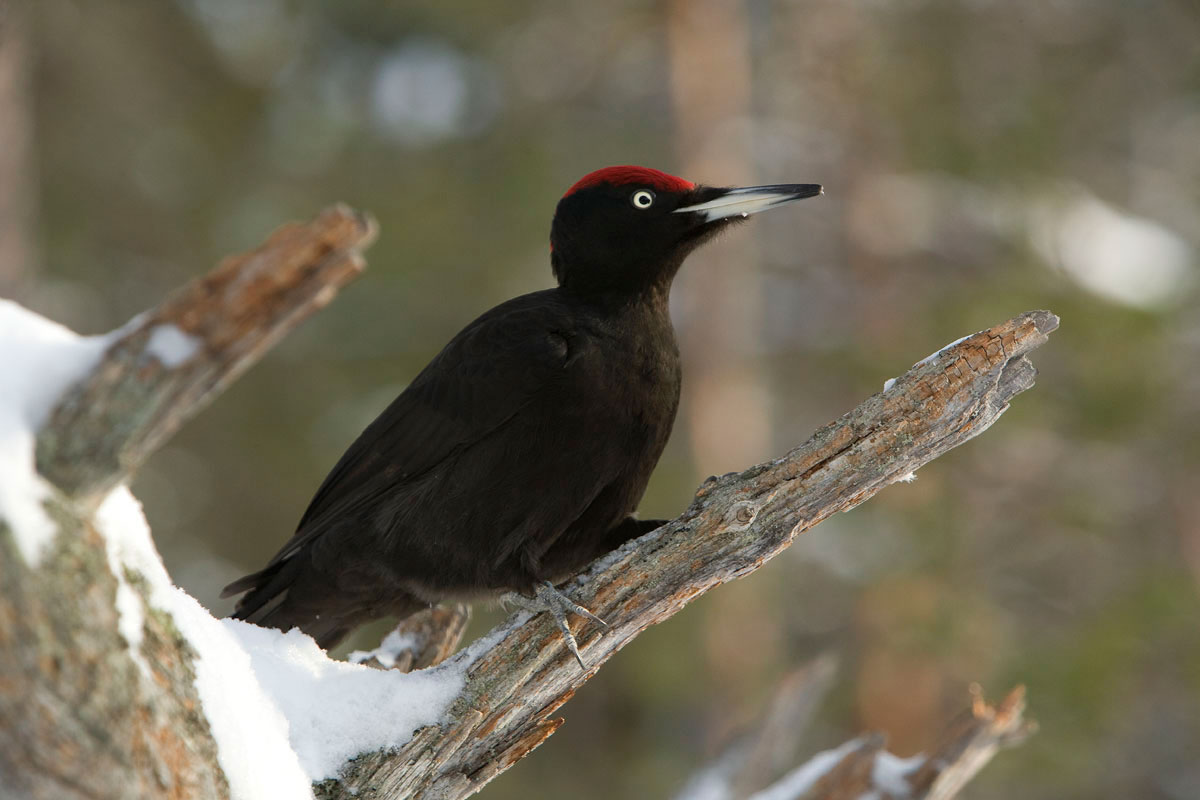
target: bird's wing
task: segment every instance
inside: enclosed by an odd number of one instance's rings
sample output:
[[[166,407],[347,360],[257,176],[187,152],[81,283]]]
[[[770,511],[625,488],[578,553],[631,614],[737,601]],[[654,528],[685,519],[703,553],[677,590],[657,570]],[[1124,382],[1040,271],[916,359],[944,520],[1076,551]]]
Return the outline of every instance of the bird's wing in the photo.
[[[562,375],[569,358],[569,320],[543,292],[517,298],[491,310],[458,334],[349,448],[322,483],[301,520],[295,535],[270,562],[281,562],[326,529],[328,522],[369,506],[394,488],[414,479],[503,425],[544,389]]]

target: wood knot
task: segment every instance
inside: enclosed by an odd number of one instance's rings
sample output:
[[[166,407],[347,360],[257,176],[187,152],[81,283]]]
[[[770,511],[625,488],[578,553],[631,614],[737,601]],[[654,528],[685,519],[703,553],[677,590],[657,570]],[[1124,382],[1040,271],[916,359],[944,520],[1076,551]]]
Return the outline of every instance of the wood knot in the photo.
[[[726,526],[731,529],[742,529],[747,527],[753,522],[757,515],[758,511],[758,505],[754,503],[746,501],[741,501],[733,505],[726,514]]]

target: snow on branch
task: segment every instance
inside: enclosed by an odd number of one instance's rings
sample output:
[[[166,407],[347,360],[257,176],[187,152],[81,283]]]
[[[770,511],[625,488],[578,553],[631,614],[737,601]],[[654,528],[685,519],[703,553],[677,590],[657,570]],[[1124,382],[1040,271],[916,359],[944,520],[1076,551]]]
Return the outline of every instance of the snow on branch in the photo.
[[[594,563],[564,588],[609,624],[604,629],[583,623],[575,632],[589,669],[583,672],[569,655],[551,621],[518,612],[477,644],[450,661],[465,669],[466,682],[442,724],[420,730],[402,748],[365,754],[349,762],[338,778],[317,786],[321,798],[350,798],[370,789],[381,796],[459,798],[472,794],[544,741],[564,721],[553,715],[603,663],[645,629],[675,614],[699,594],[754,571],[789,546],[796,536],[835,513],[851,509],[891,483],[905,479],[930,460],[983,432],[999,418],[1015,395],[1033,386],[1036,371],[1025,355],[1042,344],[1058,325],[1058,317],[1047,311],[1031,311],[963,339],[927,357],[848,414],[819,430],[805,443],[779,459],[704,482],[686,513]]]

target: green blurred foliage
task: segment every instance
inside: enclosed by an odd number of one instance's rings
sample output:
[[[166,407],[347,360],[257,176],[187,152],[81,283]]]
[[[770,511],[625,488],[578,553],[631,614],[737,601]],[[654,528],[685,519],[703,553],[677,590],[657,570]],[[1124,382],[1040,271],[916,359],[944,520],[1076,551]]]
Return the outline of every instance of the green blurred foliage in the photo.
[[[1195,255],[1200,242],[1200,7],[1186,0],[828,1],[745,0],[751,119],[728,121],[755,174],[688,177],[721,182],[823,181],[827,196],[753,221],[729,237],[758,250],[758,274],[745,288],[764,297],[752,360],[770,390],[771,440],[760,459],[779,454],[944,343],[1033,307],[1056,310],[1064,325],[1034,358],[1042,376],[991,431],[850,514],[826,522],[753,577],[709,595],[630,645],[563,709],[568,722],[547,744],[486,790],[484,797],[666,797],[760,709],[776,680],[826,650],[839,655],[840,677],[806,740],[814,752],[871,727],[886,727],[898,752],[926,749],[977,680],[993,695],[1023,681],[1042,732],[989,768],[970,789],[972,798],[1200,797],[1200,430]],[[680,171],[669,28],[686,4],[528,0],[521,2],[57,1],[32,4],[40,265],[21,292],[24,303],[87,334],[114,328],[226,254],[252,245],[274,226],[340,200],[371,211],[382,224],[365,276],[236,384],[148,465],[135,484],[172,575],[218,614],[220,586],[271,556],[342,449],[457,329],[493,303],[550,284],[546,238],[555,200],[576,177],[607,163],[640,163]],[[703,476],[749,465],[698,462],[681,424],[649,490],[644,515],[674,516]],[[475,630],[501,618],[482,609]]]

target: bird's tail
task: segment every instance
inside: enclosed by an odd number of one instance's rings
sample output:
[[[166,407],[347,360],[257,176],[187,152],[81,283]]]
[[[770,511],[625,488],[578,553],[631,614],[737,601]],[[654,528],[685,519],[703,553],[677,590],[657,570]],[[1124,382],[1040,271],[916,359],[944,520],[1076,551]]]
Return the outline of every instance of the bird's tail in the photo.
[[[303,559],[288,558],[237,580],[225,587],[221,594],[222,599],[245,591],[230,616],[261,626],[287,631],[296,628],[313,637],[319,646],[327,650],[337,645],[354,627],[354,623],[338,613],[320,613],[311,602],[296,602],[303,598],[303,591],[294,592],[301,577]]]
[[[246,592],[229,616],[261,626],[287,631],[296,628],[311,636],[321,648],[328,650],[336,646],[356,627],[378,618],[391,615],[405,617],[428,605],[407,594],[392,598],[382,605],[376,597],[351,597],[332,588],[330,581],[312,573],[311,568],[305,569],[307,559],[294,556],[269,565],[261,571],[246,576],[228,585],[222,592],[222,598]]]

